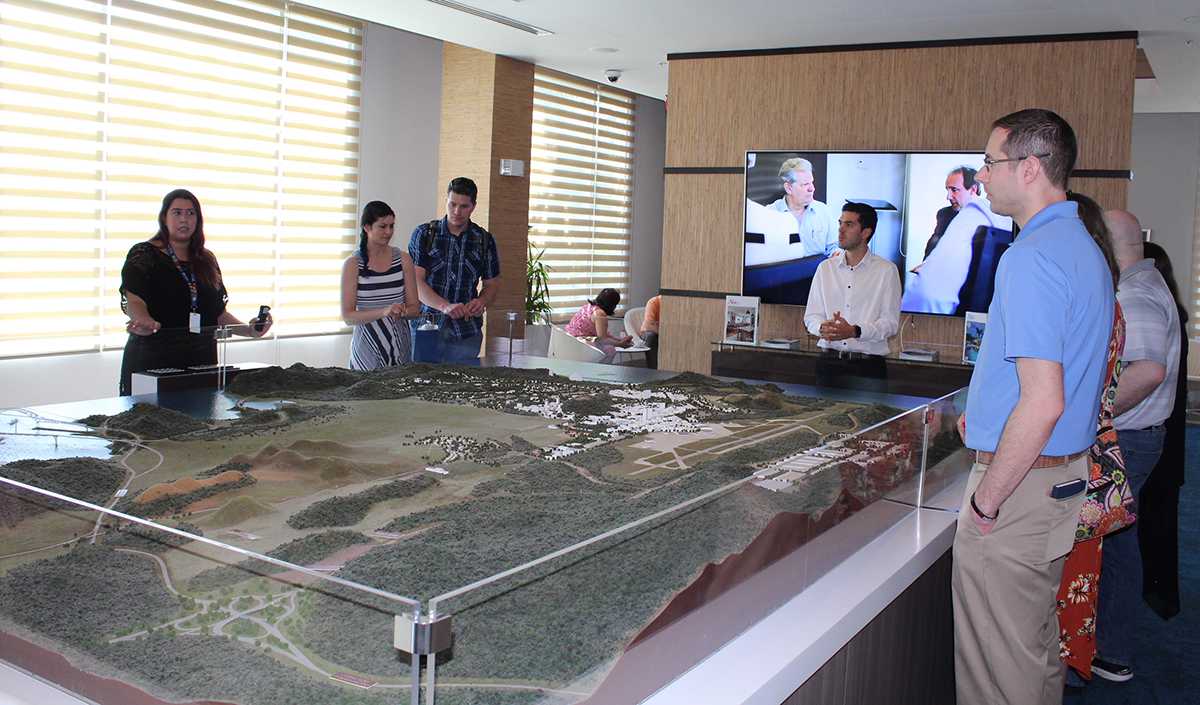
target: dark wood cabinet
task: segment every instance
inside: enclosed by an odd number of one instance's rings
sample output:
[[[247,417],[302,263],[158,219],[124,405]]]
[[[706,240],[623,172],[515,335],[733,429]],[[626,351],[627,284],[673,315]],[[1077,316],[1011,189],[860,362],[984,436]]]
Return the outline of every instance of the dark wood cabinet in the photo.
[[[711,375],[815,386],[815,363],[819,353],[808,351],[796,351],[746,346],[720,345],[712,352]],[[938,397],[955,391],[969,384],[973,367],[966,364],[916,361],[888,358],[888,393],[924,397]]]

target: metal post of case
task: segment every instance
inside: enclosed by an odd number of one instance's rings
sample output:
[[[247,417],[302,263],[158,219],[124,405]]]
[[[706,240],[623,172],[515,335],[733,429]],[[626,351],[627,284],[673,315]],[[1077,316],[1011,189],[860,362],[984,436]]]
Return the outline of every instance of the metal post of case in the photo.
[[[427,681],[428,686],[426,692],[425,705],[435,705],[436,692],[436,672],[437,658],[435,653],[432,653],[427,656]],[[431,621],[436,619],[437,615],[437,604],[430,605],[429,618]]]
[[[918,494],[916,506],[919,510],[924,504],[925,485],[927,480],[926,474],[930,439],[930,428],[934,418],[934,411],[932,405],[927,404],[924,411],[923,418],[923,440],[921,456],[920,479],[918,483]]]
[[[412,705],[419,705],[420,677],[420,657],[425,654],[428,658],[427,702],[432,702],[432,685],[434,654],[450,647],[452,641],[451,620],[449,616],[440,618],[422,617],[419,608],[415,608],[412,616],[401,614],[395,616],[394,641],[393,645],[396,649],[410,653],[412,657]]]
[[[414,647],[411,653],[412,663],[411,661],[412,678],[411,705],[420,705],[420,652]],[[414,610],[413,620],[414,628],[420,617],[420,608],[418,605]],[[412,639],[415,643],[415,632]]]
[[[220,352],[217,363],[217,387],[219,392],[223,391],[226,385],[225,364],[227,358],[227,349],[228,341],[232,334],[231,329],[225,326],[219,326],[216,331],[216,335],[220,343]]]
[[[436,654],[429,654],[426,658],[426,680],[427,686],[426,690],[425,705],[434,705],[435,700],[436,680],[436,662],[437,658]]]
[[[509,352],[508,356],[509,360],[509,364],[511,367],[513,356],[513,327],[514,323],[517,318],[517,312],[507,312],[508,326],[508,330]]]

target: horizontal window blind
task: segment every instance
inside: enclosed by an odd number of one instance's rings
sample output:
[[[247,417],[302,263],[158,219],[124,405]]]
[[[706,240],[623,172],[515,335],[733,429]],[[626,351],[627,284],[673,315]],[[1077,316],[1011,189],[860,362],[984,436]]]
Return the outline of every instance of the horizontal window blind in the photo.
[[[201,201],[208,247],[217,255],[230,296],[230,310],[245,321],[266,303],[290,332],[322,332],[341,328],[338,299],[340,263],[355,241],[362,27],[358,21],[279,1],[231,0],[0,0],[0,317],[0,355],[99,349],[124,345],[126,319],[119,306],[120,273],[128,248],[154,234],[161,197],[174,188],[189,188]]]
[[[634,100],[629,94],[592,82],[539,68],[535,72],[530,198],[530,242],[536,250],[545,250],[543,261],[554,269],[549,276],[550,300],[556,321],[565,321],[603,288],[612,287],[628,297],[634,129]]]

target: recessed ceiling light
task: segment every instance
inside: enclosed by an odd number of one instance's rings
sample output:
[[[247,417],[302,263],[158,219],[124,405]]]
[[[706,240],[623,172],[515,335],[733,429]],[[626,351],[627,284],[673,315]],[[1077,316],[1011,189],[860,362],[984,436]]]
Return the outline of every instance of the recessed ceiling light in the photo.
[[[1184,22],[1200,23],[1200,15],[1189,16],[1184,18]]]
[[[617,48],[607,47],[594,47],[589,50],[596,53],[607,54],[617,53],[619,51]]]

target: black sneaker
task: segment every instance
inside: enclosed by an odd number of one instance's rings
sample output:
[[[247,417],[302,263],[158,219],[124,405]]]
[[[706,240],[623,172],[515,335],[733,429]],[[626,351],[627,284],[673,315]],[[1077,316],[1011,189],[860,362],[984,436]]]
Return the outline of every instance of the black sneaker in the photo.
[[[1122,682],[1127,681],[1133,678],[1133,672],[1129,666],[1124,666],[1106,661],[1099,658],[1094,658],[1092,662],[1092,672],[1107,680],[1117,682]]]

